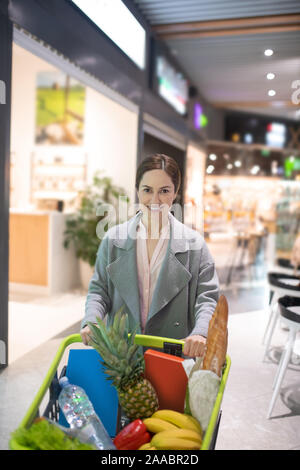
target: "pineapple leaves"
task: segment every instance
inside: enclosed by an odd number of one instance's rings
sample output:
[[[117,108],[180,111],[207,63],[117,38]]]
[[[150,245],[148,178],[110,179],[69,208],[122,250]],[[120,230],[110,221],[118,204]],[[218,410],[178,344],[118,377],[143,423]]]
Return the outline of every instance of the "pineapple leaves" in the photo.
[[[125,330],[124,334],[125,334],[126,339],[128,339],[129,329],[130,331],[129,324],[129,319],[128,315],[126,315]]]
[[[117,350],[118,355],[121,357],[122,357],[126,356],[128,349],[128,345],[126,340],[122,338],[118,345]]]
[[[140,346],[135,343],[135,338],[139,328],[138,323],[130,332],[130,324],[129,315],[123,312],[124,306],[116,312],[110,327],[106,325],[103,320],[97,317],[97,324],[87,323],[91,330],[91,340],[89,344],[101,355],[100,361],[108,380],[110,380],[117,389],[124,387],[130,382],[134,383],[139,376],[143,373],[144,366],[144,362],[143,354],[139,354]]]
[[[122,312],[124,309],[124,304],[116,313],[114,319],[112,327],[113,330],[117,335],[119,331],[119,326],[121,318]]]
[[[135,327],[133,332],[130,335],[129,333],[128,345],[129,347],[133,345],[134,343],[135,337],[137,333],[138,327],[138,325],[135,326],[137,327]]]
[[[125,334],[126,326],[126,320],[128,319],[128,315],[123,315],[120,320],[119,325],[119,329],[118,333],[120,338],[124,338]]]
[[[100,354],[104,361],[112,365],[118,364],[118,360],[113,353],[110,352],[104,345],[101,333],[99,329],[96,325],[89,323],[88,324],[92,332],[92,334],[90,344],[96,351]]]
[[[101,336],[103,342],[110,353],[116,355],[117,353],[116,349],[114,347],[108,337],[106,328],[104,323],[100,318],[96,318],[98,325],[99,332]]]
[[[128,353],[126,358],[129,364],[130,364],[135,355],[139,348],[139,346],[137,345],[133,345],[128,349]]]
[[[100,333],[99,328],[92,323],[88,322],[88,325],[92,333],[91,339],[94,344],[93,343],[93,347],[97,346],[101,347],[102,343],[102,337]]]

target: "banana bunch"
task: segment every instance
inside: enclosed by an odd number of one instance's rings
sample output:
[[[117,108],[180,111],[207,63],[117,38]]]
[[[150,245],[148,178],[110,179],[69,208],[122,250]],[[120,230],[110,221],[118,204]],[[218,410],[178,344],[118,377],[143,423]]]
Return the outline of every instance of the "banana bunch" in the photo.
[[[138,449],[141,450],[199,450],[202,443],[202,429],[198,421],[192,416],[172,410],[158,410],[149,418],[144,419],[143,421],[146,426],[148,431],[154,435],[149,443],[145,444]]]

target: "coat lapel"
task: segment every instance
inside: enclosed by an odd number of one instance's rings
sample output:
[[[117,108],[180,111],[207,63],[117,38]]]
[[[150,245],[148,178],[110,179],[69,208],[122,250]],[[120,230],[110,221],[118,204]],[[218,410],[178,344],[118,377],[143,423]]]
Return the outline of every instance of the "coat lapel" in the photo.
[[[191,274],[177,258],[176,253],[188,251],[188,242],[184,235],[184,226],[177,221],[177,219],[170,214],[169,216],[170,224],[170,239],[167,250],[166,256],[162,265],[161,269],[153,295],[147,320],[148,321],[175,297],[188,283],[192,276]]]
[[[136,322],[140,322],[140,308],[138,282],[136,255],[136,242],[134,234],[136,234],[136,228],[142,214],[138,214],[126,223],[122,224],[118,233],[118,237],[114,241],[114,243],[117,247],[122,249],[120,257],[107,266],[107,272],[116,289],[130,310]]]
[[[111,280],[133,315],[134,319],[138,322],[140,321],[140,308],[137,267],[136,258],[136,229],[142,214],[138,213],[136,216],[121,226],[114,243],[117,247],[122,249],[120,257],[112,263],[107,266],[107,271]],[[176,218],[169,214],[170,226],[170,239],[165,257],[161,269],[154,292],[147,321],[157,313],[175,297],[188,283],[192,276],[191,274],[177,258],[176,253],[183,253],[188,251],[189,247],[188,241],[185,235],[184,226]]]

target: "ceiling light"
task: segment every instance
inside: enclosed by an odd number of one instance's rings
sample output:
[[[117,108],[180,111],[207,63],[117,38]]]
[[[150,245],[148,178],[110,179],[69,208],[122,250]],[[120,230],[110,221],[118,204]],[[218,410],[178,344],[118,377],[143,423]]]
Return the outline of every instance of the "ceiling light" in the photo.
[[[234,162],[235,167],[236,166],[237,167],[241,167],[241,161],[237,160]]]
[[[285,107],[286,106],[286,102],[284,101],[273,101],[272,103],[272,107],[279,108]]]
[[[278,173],[278,162],[276,161],[272,161],[271,166],[271,172],[274,176],[275,175]]]
[[[209,174],[210,174],[214,171],[215,167],[213,165],[209,165],[207,168],[206,172]]]
[[[269,90],[268,93],[269,96],[275,96],[276,95],[276,91],[274,90]]]
[[[271,49],[267,49],[264,51],[264,55],[267,56],[272,56],[273,54],[273,50]]]
[[[228,164],[227,165],[227,169],[231,170],[233,167],[234,166],[230,163]]]
[[[250,144],[253,142],[253,137],[251,133],[246,133],[244,137],[244,142]]]
[[[218,157],[214,154],[210,154],[209,157],[210,160],[215,161],[217,158]]]
[[[271,80],[275,78],[275,74],[273,73],[268,73],[266,77],[267,77],[268,80]]]
[[[144,28],[131,11],[121,0],[108,1],[104,0],[95,0],[91,1],[81,0],[73,0],[73,3],[99,28],[126,54],[132,59],[139,68],[144,69],[145,65],[146,30]]]
[[[252,173],[250,174],[256,175],[260,170],[260,166],[256,165],[254,166],[253,166],[250,172]]]

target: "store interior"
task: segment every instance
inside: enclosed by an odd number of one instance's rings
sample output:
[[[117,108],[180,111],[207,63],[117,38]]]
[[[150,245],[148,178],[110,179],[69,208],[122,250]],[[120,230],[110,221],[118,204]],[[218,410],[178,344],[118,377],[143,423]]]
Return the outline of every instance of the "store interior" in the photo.
[[[83,194],[94,182],[95,175],[108,178],[131,203],[135,203],[135,175],[138,153],[139,116],[137,107],[123,97],[102,93],[14,42],[13,49],[10,192],[9,287],[9,363],[8,374],[22,374],[22,362],[35,371],[25,384],[24,402],[20,401],[14,412],[14,420],[21,413],[35,381],[38,386],[48,366],[48,359],[64,336],[78,332],[83,316],[88,283],[93,268],[78,258],[74,245],[64,247],[66,224],[79,209]],[[221,290],[227,297],[230,308],[229,328],[231,332],[229,350],[236,368],[224,406],[226,420],[222,421],[219,448],[231,448],[233,438],[242,449],[253,448],[264,435],[263,447],[267,448],[279,437],[283,426],[285,430],[284,440],[275,445],[298,447],[300,441],[294,438],[299,414],[299,386],[289,391],[288,402],[279,405],[281,413],[277,421],[267,422],[265,413],[271,392],[269,388],[287,334],[284,329],[277,330],[276,344],[267,363],[262,361],[264,349],[261,341],[266,324],[269,299],[268,272],[275,269],[278,259],[289,262],[296,238],[300,231],[300,196],[299,149],[280,147],[270,140],[269,145],[254,144],[249,136],[240,141],[239,130],[229,127],[226,141],[194,141],[145,116],[141,158],[156,152],[172,155],[179,165],[184,180],[177,202],[185,205],[184,222],[202,234],[215,261]],[[249,407],[251,401],[256,404],[256,423],[249,441],[246,430],[240,433],[240,423],[251,422]],[[254,393],[247,385],[251,374],[259,375],[260,389]],[[300,370],[297,359],[289,373],[293,381]],[[236,408],[242,394],[243,398],[238,417],[231,416],[230,411]],[[38,355],[41,363],[33,367]],[[283,419],[290,415],[289,425]],[[59,112],[59,125],[53,123],[57,118]]]
[[[204,234],[219,268],[219,274],[227,286],[241,278],[241,274],[248,272],[248,280],[265,280],[267,272],[273,269],[278,259],[284,259],[288,261],[291,257],[292,249],[300,229],[300,217],[299,206],[300,200],[299,175],[287,172],[287,163],[296,161],[297,149],[283,149],[267,146],[241,144],[224,142],[222,143],[209,143],[207,151],[206,174],[204,188]],[[260,264],[261,269],[257,269]]]

